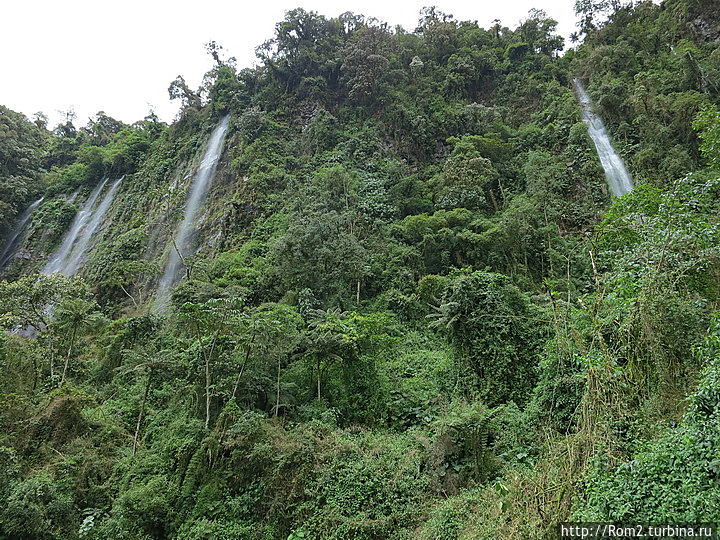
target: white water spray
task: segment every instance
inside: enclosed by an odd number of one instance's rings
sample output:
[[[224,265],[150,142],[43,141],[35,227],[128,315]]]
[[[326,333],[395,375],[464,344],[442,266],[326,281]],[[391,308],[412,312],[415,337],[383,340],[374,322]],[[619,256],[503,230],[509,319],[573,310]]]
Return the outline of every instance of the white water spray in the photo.
[[[87,225],[69,254],[67,263],[61,272],[68,277],[76,274],[84,260],[91,241],[102,223],[118,190],[123,178],[120,178],[113,183],[102,198],[96,209],[93,210],[91,217]]]
[[[167,302],[170,289],[181,279],[181,267],[182,259],[191,255],[193,251],[192,237],[197,228],[196,223],[199,211],[206,198],[216,170],[218,162],[222,154],[223,146],[229,123],[229,116],[225,116],[211,134],[202,160],[194,176],[185,207],[183,218],[175,233],[163,276],[159,283],[157,295],[158,307],[163,307]]]
[[[604,125],[599,116],[593,112],[590,99],[580,80],[575,78],[573,81],[581,107],[583,120],[588,125],[588,132],[594,143],[604,172],[609,189],[614,196],[621,196],[632,190],[634,186],[630,175],[622,159],[613,147]]]
[[[108,179],[105,179],[92,191],[89,197],[81,209],[76,215],[60,246],[53,256],[42,270],[43,274],[51,274],[62,271],[65,267],[72,249],[81,233],[89,220],[96,201],[105,185]]]
[[[4,268],[11,260],[15,254],[19,243],[18,241],[26,229],[34,212],[43,201],[44,197],[41,198],[32,203],[21,215],[15,226],[10,233],[6,242],[3,247],[2,252],[0,252],[0,269]]]
[[[66,234],[60,247],[52,258],[46,265],[42,272],[46,274],[60,273],[68,277],[75,275],[83,261],[87,250],[94,235],[101,224],[112,202],[123,179],[121,178],[113,183],[103,197],[100,203],[96,205],[98,199],[109,180],[103,180],[92,192],[85,204],[75,217],[71,226]]]

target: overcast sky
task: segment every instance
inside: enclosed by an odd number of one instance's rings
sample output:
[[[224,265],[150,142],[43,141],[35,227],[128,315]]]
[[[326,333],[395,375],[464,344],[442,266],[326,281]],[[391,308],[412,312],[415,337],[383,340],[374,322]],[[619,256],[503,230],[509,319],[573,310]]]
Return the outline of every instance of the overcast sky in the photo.
[[[364,14],[410,30],[415,29],[422,6],[433,5],[461,20],[475,20],[487,28],[493,19],[500,19],[503,25],[514,28],[531,8],[543,9],[559,22],[559,32],[567,38],[574,29],[573,0],[291,0],[238,1],[208,0],[129,0],[112,2],[93,0],[6,0],[2,8],[3,29],[0,33],[0,104],[31,117],[36,111],[44,111],[54,125],[60,119],[59,111],[73,107],[77,114],[76,125],[84,125],[88,117],[100,110],[129,124],[144,117],[152,107],[163,120],[172,121],[178,107],[168,100],[167,87],[181,73],[192,87],[197,87],[212,61],[203,48],[205,43],[214,39],[238,60],[238,67],[252,66],[255,61],[255,47],[272,36],[275,23],[283,18],[285,12],[298,6],[331,17],[347,11]]]

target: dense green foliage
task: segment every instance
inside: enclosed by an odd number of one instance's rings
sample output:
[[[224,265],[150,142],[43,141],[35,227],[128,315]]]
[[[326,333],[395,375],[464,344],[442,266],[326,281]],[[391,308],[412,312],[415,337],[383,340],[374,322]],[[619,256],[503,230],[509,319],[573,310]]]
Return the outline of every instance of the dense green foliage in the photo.
[[[5,232],[34,197],[44,196],[0,285],[0,436],[0,538],[357,539],[542,538],[566,520],[719,521],[718,316],[720,285],[720,21],[709,0],[667,0],[662,3],[577,2],[584,42],[566,51],[552,19],[536,9],[514,30],[498,24],[487,30],[429,7],[412,33],[349,12],[332,19],[299,9],[290,11],[258,53],[258,67],[238,70],[217,43],[207,44],[215,65],[197,91],[178,76],[168,91],[182,105],[177,120],[168,126],[151,116],[127,126],[101,112],[80,130],[68,119],[54,130],[0,107],[0,227]],[[228,113],[231,119],[225,146],[195,236],[198,250],[182,258],[184,277],[164,310],[154,309],[154,295],[186,194],[212,128]],[[88,195],[104,178],[125,178],[74,279],[39,274]],[[636,181],[636,190],[612,201],[572,89],[572,78],[582,77]]]
[[[6,231],[12,224],[22,209],[30,203],[32,195],[37,195],[42,188],[40,176],[42,170],[41,157],[41,152],[45,142],[46,134],[37,126],[27,121],[23,116],[0,105],[0,155],[2,159],[0,163],[0,231]]]

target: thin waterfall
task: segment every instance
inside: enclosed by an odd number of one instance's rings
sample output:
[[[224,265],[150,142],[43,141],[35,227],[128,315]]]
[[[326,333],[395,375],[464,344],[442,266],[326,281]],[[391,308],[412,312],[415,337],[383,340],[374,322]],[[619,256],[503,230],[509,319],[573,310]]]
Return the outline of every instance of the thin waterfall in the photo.
[[[25,232],[34,212],[43,201],[45,197],[41,197],[30,205],[20,216],[17,223],[10,233],[6,242],[3,247],[2,252],[0,252],[0,269],[2,269],[11,261],[17,250],[21,236]]]
[[[175,233],[170,251],[163,275],[159,283],[157,295],[158,307],[163,307],[167,302],[170,289],[181,279],[181,267],[182,259],[191,255],[193,251],[192,237],[197,228],[196,224],[199,212],[206,198],[222,153],[224,140],[229,124],[229,116],[225,116],[211,134],[202,160],[194,176],[186,202],[183,218]]]
[[[588,125],[588,132],[594,143],[604,172],[609,189],[614,196],[621,196],[632,190],[634,186],[632,179],[622,159],[612,145],[604,125],[599,116],[593,112],[591,101],[580,80],[576,78],[573,82],[581,106],[583,121]]]
[[[122,177],[112,184],[105,194],[97,207],[92,213],[90,220],[75,244],[70,253],[65,268],[59,271],[64,275],[69,277],[75,275],[79,269],[83,261],[91,241],[102,223],[106,214],[109,209],[123,179]]]
[[[99,204],[97,202],[109,179],[105,179],[95,187],[80,211],[76,215],[59,248],[49,262],[43,267],[42,273],[48,275],[58,273],[70,278],[79,270],[92,239],[101,225],[110,207],[124,176],[112,183],[102,198]],[[14,329],[13,333],[27,337],[34,337],[39,329],[29,326]],[[49,314],[54,307],[54,303],[43,307],[45,313]],[[69,201],[74,200],[79,192],[75,192]]]
[[[114,182],[105,194],[99,204],[96,204],[109,179],[103,180],[92,192],[80,211],[76,215],[58,250],[42,270],[44,274],[60,273],[68,277],[73,276],[78,270],[93,236],[99,227],[113,200],[122,179],[122,177]]]
[[[45,274],[51,274],[61,272],[65,266],[72,249],[81,233],[92,215],[92,211],[99,196],[107,181],[105,178],[92,192],[80,211],[76,215],[60,246],[53,256],[45,266],[41,272]]]
[[[80,191],[80,189],[77,189],[69,198],[66,202],[69,204],[70,204],[74,203],[78,196]]]

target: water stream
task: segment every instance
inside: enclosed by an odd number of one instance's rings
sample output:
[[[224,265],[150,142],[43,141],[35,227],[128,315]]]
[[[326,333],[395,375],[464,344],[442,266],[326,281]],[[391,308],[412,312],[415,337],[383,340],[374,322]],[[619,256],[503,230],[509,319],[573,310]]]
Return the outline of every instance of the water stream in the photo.
[[[6,242],[3,247],[2,252],[0,252],[0,269],[3,269],[12,259],[16,253],[19,246],[21,237],[28,227],[31,218],[34,212],[43,201],[45,197],[41,197],[30,205],[20,216],[15,226],[11,231]]]
[[[80,235],[68,256],[66,264],[60,271],[63,275],[70,277],[76,274],[84,260],[91,241],[102,224],[105,217],[116,195],[123,178],[119,178],[107,190],[97,207],[92,212],[87,225]]]
[[[75,275],[83,261],[93,236],[101,225],[123,179],[119,178],[106,191],[99,204],[97,202],[109,180],[104,180],[94,189],[81,209],[76,215],[60,246],[53,256],[42,270],[44,274],[60,273],[68,277]]]
[[[218,162],[222,154],[223,146],[229,123],[229,116],[225,116],[213,131],[208,141],[206,149],[201,162],[193,178],[186,202],[183,218],[176,230],[173,241],[163,275],[160,280],[157,293],[158,308],[166,305],[170,290],[182,277],[183,259],[192,255],[194,251],[193,236],[197,228],[197,220],[199,216],[199,212],[206,198],[216,170]]]
[[[634,186],[632,179],[622,159],[612,145],[608,134],[602,121],[598,115],[593,112],[591,101],[579,78],[573,81],[581,107],[583,120],[588,125],[588,132],[595,145],[606,179],[609,188],[613,196],[621,196],[632,190]]]

